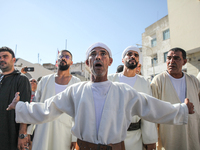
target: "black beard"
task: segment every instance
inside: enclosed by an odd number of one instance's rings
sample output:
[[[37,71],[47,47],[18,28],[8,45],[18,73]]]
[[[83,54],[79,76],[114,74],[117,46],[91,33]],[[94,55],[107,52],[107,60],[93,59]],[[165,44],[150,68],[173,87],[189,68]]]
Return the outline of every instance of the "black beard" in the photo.
[[[59,64],[59,70],[64,71],[65,70],[69,70],[67,69],[71,66],[69,65],[68,64],[64,65],[63,65]]]
[[[138,62],[137,62],[134,64],[131,63],[130,65],[129,61],[126,61],[125,64],[125,66],[129,69],[133,70],[134,69],[138,66]]]

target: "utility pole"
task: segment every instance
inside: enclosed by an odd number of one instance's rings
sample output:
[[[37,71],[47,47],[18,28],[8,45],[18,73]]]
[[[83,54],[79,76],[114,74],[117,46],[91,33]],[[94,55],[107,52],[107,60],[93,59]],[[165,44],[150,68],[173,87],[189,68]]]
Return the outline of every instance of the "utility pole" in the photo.
[[[39,52],[38,54],[38,65],[39,63]]]
[[[65,46],[65,50],[67,50],[67,40],[66,38]]]
[[[17,45],[16,43],[15,52],[15,56],[16,58],[17,49]]]

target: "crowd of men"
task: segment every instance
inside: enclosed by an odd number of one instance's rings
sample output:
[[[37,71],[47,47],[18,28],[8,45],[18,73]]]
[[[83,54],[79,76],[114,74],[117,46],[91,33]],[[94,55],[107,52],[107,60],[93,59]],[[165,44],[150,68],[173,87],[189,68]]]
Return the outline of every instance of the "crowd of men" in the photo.
[[[70,66],[73,64],[71,51],[63,50],[58,54],[58,70],[56,73],[42,77],[38,84],[34,78],[29,80],[26,76],[15,69],[14,66],[16,59],[12,49],[5,47],[0,48],[0,68],[2,71],[0,78],[0,136],[1,141],[0,146],[2,150],[28,149],[37,150],[97,150],[151,150],[155,149],[162,150],[196,150],[200,149],[200,81],[195,77],[186,73],[182,72],[182,67],[187,63],[186,52],[180,48],[173,48],[168,51],[166,64],[168,69],[154,77],[150,84],[141,74],[140,50],[136,47],[132,46],[126,47],[122,54],[122,66],[118,68],[117,73],[108,75],[108,67],[113,63],[112,53],[108,46],[99,42],[91,45],[86,52],[86,65],[90,68],[91,74],[91,81],[82,82],[77,77],[70,75]],[[31,145],[29,134],[33,136],[33,141]]]

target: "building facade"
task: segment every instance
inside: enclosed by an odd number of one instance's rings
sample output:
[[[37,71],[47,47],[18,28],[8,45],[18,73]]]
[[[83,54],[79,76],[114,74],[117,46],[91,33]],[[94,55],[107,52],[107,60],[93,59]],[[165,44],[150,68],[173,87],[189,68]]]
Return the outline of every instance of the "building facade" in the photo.
[[[145,27],[145,31],[142,35],[142,46],[143,66],[143,76],[151,81],[153,77],[157,74],[158,74],[167,69],[166,62],[165,64],[166,60],[167,53],[171,47],[170,41],[171,43],[170,32],[168,16],[166,16],[164,17],[153,24],[146,28]]]
[[[199,28],[200,22],[200,0],[168,0],[168,7],[169,25],[170,29],[171,47],[180,47],[186,50],[188,63],[187,61],[187,71],[188,73],[196,76],[200,70],[200,26]]]

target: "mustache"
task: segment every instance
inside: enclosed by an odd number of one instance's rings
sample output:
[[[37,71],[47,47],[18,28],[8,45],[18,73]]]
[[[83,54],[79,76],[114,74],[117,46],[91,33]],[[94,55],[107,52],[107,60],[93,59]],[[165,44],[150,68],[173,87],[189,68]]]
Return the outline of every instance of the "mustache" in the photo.
[[[67,63],[64,59],[59,63],[65,62],[66,63]]]
[[[132,60],[136,61],[135,58],[131,58],[127,61],[130,62]]]
[[[4,61],[0,61],[0,63],[5,63],[6,65],[6,62]]]
[[[176,66],[174,67],[178,66],[174,63],[171,64],[171,63],[167,66]]]
[[[102,61],[100,60],[96,60],[95,59],[94,64],[97,63],[102,63]]]

